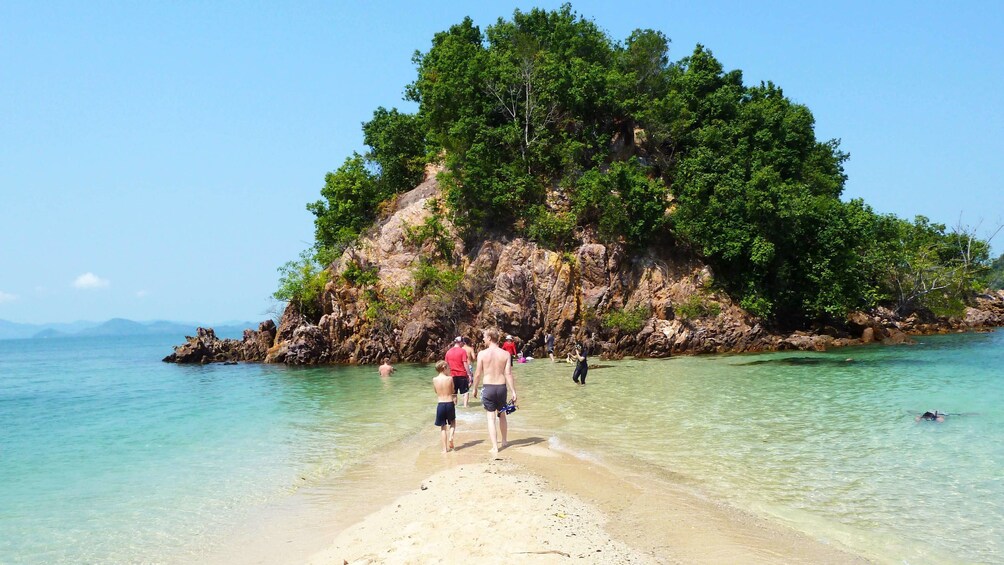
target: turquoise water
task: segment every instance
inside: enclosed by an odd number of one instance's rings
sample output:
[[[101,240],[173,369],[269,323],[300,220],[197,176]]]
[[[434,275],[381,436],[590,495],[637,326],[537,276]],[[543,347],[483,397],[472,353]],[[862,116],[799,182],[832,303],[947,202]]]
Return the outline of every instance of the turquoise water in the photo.
[[[571,366],[538,360],[516,368],[522,407],[511,419],[514,430],[545,434],[554,443],[584,456],[668,474],[736,505],[794,526],[818,538],[835,540],[884,561],[900,563],[1004,563],[1004,411],[1004,332],[922,338],[916,346],[842,349],[829,353],[795,353],[602,362],[589,372],[589,385],[580,388],[570,381]],[[428,367],[405,365],[389,380],[380,380],[372,366],[302,369],[257,365],[176,366],[159,362],[176,339],[146,338],[0,341],[0,563],[84,563],[158,562],[213,546],[226,529],[257,508],[292,495],[299,487],[328,480],[352,460],[431,426],[433,398]],[[915,414],[931,408],[955,414],[942,424],[913,422]],[[483,421],[479,410],[461,411],[461,423]]]

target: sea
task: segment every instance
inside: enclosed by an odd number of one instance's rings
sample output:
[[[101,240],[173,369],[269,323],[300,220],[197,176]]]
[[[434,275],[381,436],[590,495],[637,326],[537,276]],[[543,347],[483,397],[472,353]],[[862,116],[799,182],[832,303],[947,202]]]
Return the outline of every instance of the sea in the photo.
[[[539,359],[515,367],[521,407],[511,418],[513,433],[543,434],[553,447],[595,462],[605,461],[673,475],[714,499],[886,563],[1004,563],[1004,332],[919,337],[913,345],[845,348],[822,352],[794,352],[607,361],[594,358],[585,387],[571,382],[572,366]],[[367,455],[431,429],[435,398],[430,385],[431,365],[402,364],[390,379],[381,379],[372,365],[302,368],[256,364],[185,366],[160,361],[180,339],[148,337],[0,340],[0,563],[161,563],[211,550],[235,524],[313,484],[329,483]],[[914,420],[927,409],[948,413],[943,423]],[[483,419],[477,407],[461,411],[460,420]]]

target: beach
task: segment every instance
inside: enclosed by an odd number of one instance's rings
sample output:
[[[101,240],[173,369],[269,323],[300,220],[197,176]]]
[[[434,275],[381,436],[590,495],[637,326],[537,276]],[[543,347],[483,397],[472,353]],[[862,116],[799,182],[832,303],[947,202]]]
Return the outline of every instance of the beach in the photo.
[[[482,420],[462,423],[466,429],[457,433],[455,452],[440,453],[437,429],[431,427],[352,466],[331,489],[310,489],[293,497],[300,502],[262,519],[256,527],[242,527],[242,532],[204,560],[213,563],[306,563],[313,565],[388,563],[457,563],[471,560],[487,563],[863,563],[869,561],[846,550],[710,498],[678,478],[586,459],[551,445],[547,438],[518,428],[510,429],[509,445],[494,460],[488,456],[486,427]],[[311,550],[325,540],[329,540],[324,548]]]

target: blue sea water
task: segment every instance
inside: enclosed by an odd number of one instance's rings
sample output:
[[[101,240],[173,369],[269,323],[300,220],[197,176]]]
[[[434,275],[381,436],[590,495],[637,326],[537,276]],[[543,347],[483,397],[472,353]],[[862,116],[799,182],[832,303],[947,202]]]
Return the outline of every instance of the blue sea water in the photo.
[[[779,520],[822,540],[834,540],[881,561],[901,563],[1003,563],[1004,553],[1004,332],[924,337],[914,346],[840,349],[831,352],[685,357],[661,360],[595,361],[585,388],[570,382],[571,366],[538,360],[516,367],[522,407],[513,417],[514,429],[543,434],[580,455],[670,474],[738,507]],[[430,367],[403,364],[391,379],[380,380],[373,367],[292,368],[261,365],[181,366],[161,363],[173,341],[161,337],[0,341],[0,563],[110,563],[157,562],[218,541],[220,533],[257,508],[292,495],[299,487],[326,480],[361,456],[429,428],[433,403]],[[951,413],[944,423],[914,422],[915,415],[931,408]]]

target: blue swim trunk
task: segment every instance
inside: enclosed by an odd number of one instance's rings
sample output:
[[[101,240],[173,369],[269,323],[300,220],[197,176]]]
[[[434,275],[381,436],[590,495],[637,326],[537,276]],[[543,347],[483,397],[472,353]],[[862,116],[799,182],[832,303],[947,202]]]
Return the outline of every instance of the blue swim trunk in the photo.
[[[437,411],[435,425],[439,427],[446,425],[455,425],[455,421],[456,417],[455,412],[455,403],[451,401],[447,402],[439,402],[437,406]]]

